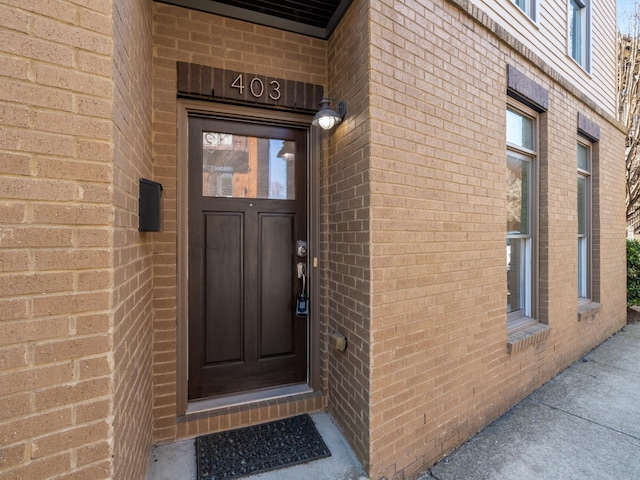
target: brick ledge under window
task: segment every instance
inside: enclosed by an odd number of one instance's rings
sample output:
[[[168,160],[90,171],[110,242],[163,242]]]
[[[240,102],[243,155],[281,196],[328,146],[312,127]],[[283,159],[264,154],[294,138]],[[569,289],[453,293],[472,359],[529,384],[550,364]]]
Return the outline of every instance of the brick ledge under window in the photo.
[[[582,321],[591,320],[600,312],[602,305],[596,302],[589,302],[579,306],[578,313],[578,321]]]
[[[512,333],[508,333],[507,353],[511,354],[526,349],[526,348],[543,342],[548,338],[550,330],[548,325],[540,323],[535,324]]]

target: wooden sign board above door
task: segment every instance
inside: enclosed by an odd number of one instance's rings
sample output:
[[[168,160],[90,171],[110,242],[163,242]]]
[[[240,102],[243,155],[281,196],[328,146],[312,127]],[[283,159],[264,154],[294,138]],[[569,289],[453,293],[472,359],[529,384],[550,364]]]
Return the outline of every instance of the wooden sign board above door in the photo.
[[[239,104],[248,104],[315,113],[323,96],[323,87],[319,85],[256,74],[241,72],[182,62],[177,63],[177,83],[179,96],[205,98]]]

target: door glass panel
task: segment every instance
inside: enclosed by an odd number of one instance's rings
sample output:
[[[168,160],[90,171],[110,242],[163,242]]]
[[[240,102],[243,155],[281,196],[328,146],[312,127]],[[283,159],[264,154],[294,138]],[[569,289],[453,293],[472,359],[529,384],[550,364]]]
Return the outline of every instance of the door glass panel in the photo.
[[[267,199],[295,199],[294,177],[295,179],[294,163],[296,148],[295,141],[290,140],[263,138],[215,132],[203,132],[202,141],[203,158],[202,167],[202,180],[203,196]]]

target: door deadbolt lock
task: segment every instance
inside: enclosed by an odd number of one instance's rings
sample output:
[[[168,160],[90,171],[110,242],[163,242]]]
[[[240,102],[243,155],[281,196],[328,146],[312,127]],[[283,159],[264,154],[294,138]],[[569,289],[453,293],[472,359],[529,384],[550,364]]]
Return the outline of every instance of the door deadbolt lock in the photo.
[[[296,243],[296,253],[298,257],[306,257],[307,253],[307,242],[302,240],[298,240]]]

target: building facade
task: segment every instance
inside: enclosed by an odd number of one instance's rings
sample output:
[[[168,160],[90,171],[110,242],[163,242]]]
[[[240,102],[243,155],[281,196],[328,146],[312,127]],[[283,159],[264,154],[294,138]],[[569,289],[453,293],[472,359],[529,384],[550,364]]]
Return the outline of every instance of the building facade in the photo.
[[[626,317],[624,179],[624,135],[615,119],[616,1],[530,0],[364,0],[322,2],[326,21],[314,20],[313,1],[299,12],[251,12],[233,7],[233,2],[66,0],[33,3],[0,0],[0,139],[0,402],[0,475],[4,478],[144,479],[151,446],[306,412],[329,411],[373,480],[414,477],[624,325]],[[161,184],[161,232],[139,231],[140,178]],[[346,102],[346,116],[328,132],[310,125],[322,97]]]

